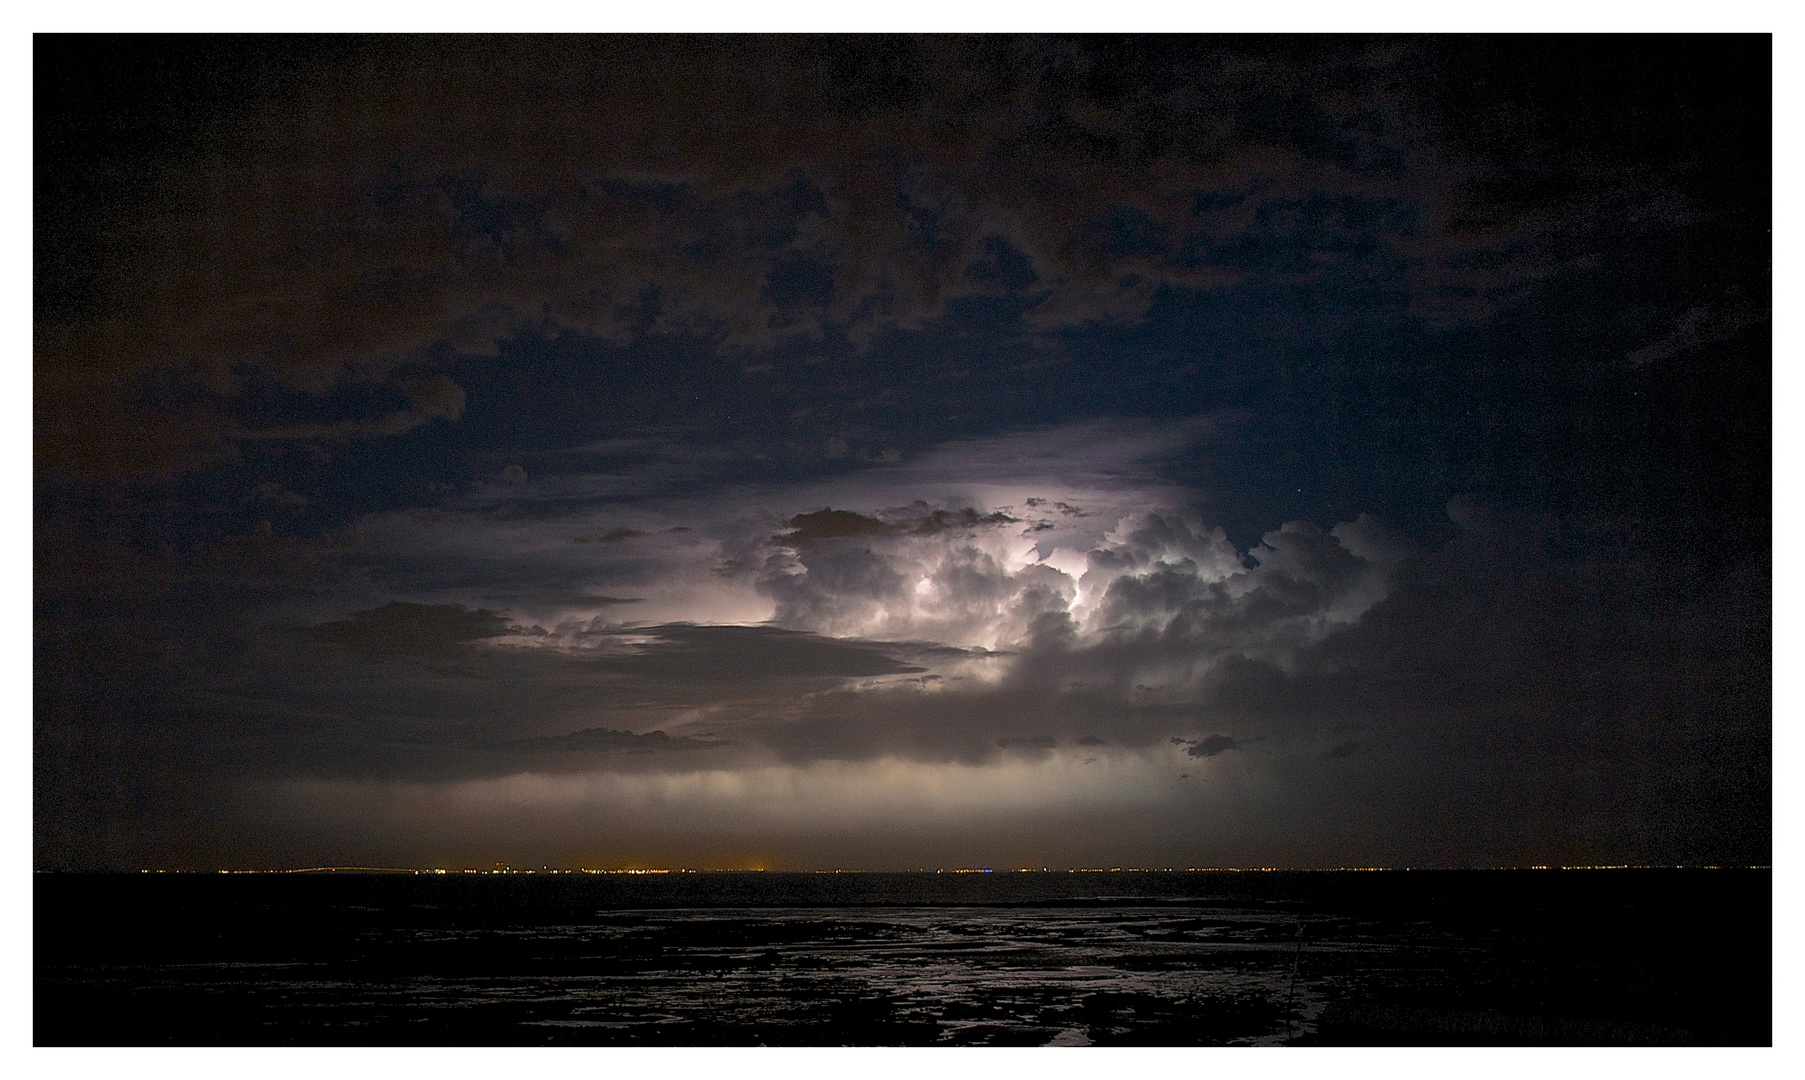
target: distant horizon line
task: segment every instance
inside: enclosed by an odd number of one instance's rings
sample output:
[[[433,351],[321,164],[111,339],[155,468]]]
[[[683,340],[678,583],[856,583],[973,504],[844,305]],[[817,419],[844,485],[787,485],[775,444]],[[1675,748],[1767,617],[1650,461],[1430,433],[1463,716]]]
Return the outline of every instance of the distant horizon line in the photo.
[[[1401,872],[1644,870],[1772,870],[1771,864],[1742,865],[1710,864],[1548,864],[1469,866],[1251,866],[1011,868],[1002,870],[986,867],[947,867],[904,869],[829,868],[778,870],[761,867],[518,867],[498,862],[488,869],[472,867],[390,867],[349,865],[288,868],[141,868],[134,870],[33,870],[37,874],[198,874],[207,875],[380,874],[424,876],[566,875],[657,876],[676,874],[788,874],[801,875],[880,874],[934,875],[944,874],[1082,874],[1145,873],[1332,873]]]

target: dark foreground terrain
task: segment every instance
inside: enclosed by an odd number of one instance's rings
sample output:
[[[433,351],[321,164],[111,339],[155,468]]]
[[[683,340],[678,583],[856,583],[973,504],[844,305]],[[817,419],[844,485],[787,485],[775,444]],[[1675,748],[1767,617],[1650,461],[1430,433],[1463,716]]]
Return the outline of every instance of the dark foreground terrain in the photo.
[[[1771,873],[1751,870],[1614,870],[892,875],[695,874],[635,877],[582,875],[36,875],[34,1037],[38,1045],[236,1044],[1075,1045],[1341,1044],[1764,1045],[1771,1041]]]

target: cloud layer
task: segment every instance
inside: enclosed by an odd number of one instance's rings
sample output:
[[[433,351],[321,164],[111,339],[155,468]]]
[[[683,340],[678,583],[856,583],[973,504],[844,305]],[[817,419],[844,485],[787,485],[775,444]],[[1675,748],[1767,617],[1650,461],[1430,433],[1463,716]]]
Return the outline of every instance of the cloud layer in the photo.
[[[1511,177],[1505,156],[1479,153],[1444,119],[1445,57],[1414,42],[1338,42],[1299,52],[1268,43],[1064,41],[1020,38],[842,41],[725,39],[341,41],[304,64],[271,63],[264,82],[220,110],[196,152],[151,169],[146,207],[118,222],[82,274],[104,297],[99,318],[47,317],[37,341],[40,461],[65,476],[176,472],[219,459],[242,440],[330,439],[392,434],[462,413],[464,391],[436,368],[450,355],[487,356],[519,333],[621,343],[677,335],[735,354],[839,341],[861,349],[888,332],[924,329],[962,302],[989,301],[1030,334],[1141,321],[1160,295],[1355,280],[1388,282],[1421,318],[1445,324],[1487,316],[1586,255],[1582,237],[1606,224],[1645,229],[1684,218],[1684,201],[1597,157],[1574,163],[1584,194],[1511,201],[1487,194]],[[255,403],[277,390],[303,402],[377,391],[406,397],[401,407],[305,422],[255,423]]]

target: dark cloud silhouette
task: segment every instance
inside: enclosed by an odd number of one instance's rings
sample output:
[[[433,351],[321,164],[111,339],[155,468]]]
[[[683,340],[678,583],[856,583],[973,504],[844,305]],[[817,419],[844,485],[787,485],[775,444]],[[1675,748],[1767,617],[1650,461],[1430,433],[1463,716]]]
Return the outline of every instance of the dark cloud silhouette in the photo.
[[[1243,749],[1242,744],[1233,738],[1217,734],[1188,745],[1186,752],[1188,756],[1204,758],[1213,757],[1228,751]]]
[[[932,535],[957,530],[973,530],[1016,523],[1021,520],[999,510],[984,514],[968,506],[955,511],[929,508],[925,502],[918,502],[913,509],[919,508],[919,516],[910,521],[906,511],[896,512],[910,531],[918,535]]]
[[[896,529],[890,524],[849,511],[826,508],[812,513],[797,515],[788,522],[792,530],[776,538],[779,542],[800,547],[831,540],[891,535]]]
[[[510,751],[543,751],[556,754],[575,754],[650,753],[675,750],[699,749],[722,745],[721,741],[689,737],[672,738],[659,729],[640,734],[628,731],[594,727],[563,735],[543,736],[500,744],[495,749]]]
[[[348,647],[372,657],[394,654],[442,654],[467,643],[508,633],[504,618],[493,611],[469,611],[457,605],[428,605],[392,601],[381,608],[360,613],[348,619],[319,625],[310,630],[314,639],[328,644]]]
[[[581,544],[595,543],[614,544],[647,536],[645,532],[639,530],[623,527],[619,527],[599,534],[578,536],[574,538],[574,542]]]

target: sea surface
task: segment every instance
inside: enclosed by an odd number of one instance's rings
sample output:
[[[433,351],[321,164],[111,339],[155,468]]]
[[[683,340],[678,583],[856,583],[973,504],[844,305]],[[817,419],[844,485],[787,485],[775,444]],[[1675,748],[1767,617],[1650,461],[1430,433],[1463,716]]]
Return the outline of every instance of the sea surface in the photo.
[[[1501,871],[550,875],[545,874],[35,875],[34,1038],[38,1045],[1458,1045],[1768,1045],[1771,1041],[1771,873],[1762,869]]]

